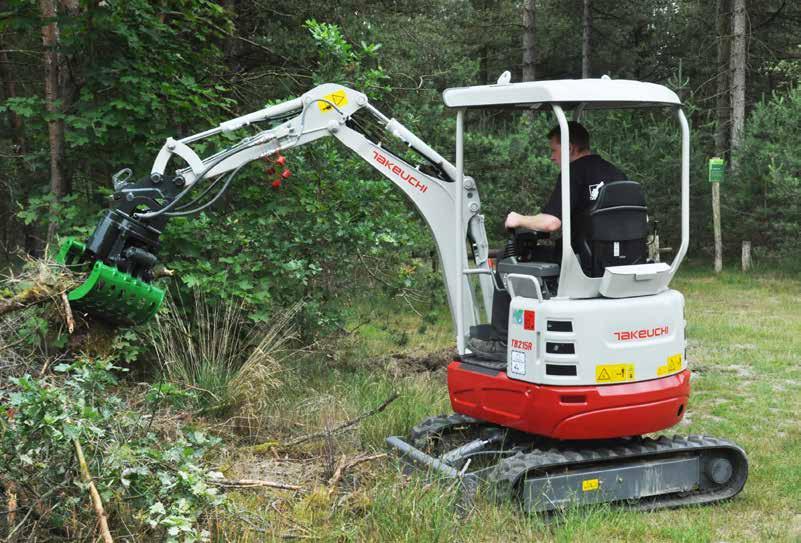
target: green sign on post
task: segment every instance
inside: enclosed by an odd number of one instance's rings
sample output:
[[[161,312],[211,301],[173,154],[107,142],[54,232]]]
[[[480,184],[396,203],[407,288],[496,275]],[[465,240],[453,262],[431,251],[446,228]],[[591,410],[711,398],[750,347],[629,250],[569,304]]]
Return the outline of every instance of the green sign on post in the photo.
[[[709,183],[720,183],[724,180],[725,165],[725,161],[720,158],[717,157],[709,159]]]

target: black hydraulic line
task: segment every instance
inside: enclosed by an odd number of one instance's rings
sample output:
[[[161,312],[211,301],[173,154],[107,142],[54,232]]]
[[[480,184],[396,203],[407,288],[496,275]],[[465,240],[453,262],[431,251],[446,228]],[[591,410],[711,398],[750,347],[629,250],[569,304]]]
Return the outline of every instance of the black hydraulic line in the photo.
[[[223,177],[222,175],[214,179],[200,194],[195,197],[189,202],[175,208],[176,212],[185,210],[193,205],[195,205],[203,199],[219,182]]]
[[[241,165],[227,175],[226,180],[223,186],[211,200],[203,205],[194,209],[186,211],[167,212],[166,215],[172,217],[192,215],[200,212],[217,202],[221,196],[225,193],[233,180],[238,173],[247,163]],[[215,184],[219,180],[215,180]]]
[[[245,143],[241,143],[223,154],[214,161],[200,173],[192,184],[181,192],[169,203],[157,211],[142,213],[136,213],[134,216],[139,219],[151,219],[166,213],[176,205],[190,191],[201,181],[205,178],[206,174],[213,168],[224,160],[240,152],[250,148],[250,142]]]

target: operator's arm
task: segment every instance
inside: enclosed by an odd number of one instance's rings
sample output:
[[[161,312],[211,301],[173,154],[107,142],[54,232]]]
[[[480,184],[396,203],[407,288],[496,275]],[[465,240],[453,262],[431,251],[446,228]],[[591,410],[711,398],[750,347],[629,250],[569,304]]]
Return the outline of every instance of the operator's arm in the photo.
[[[533,230],[545,232],[553,232],[561,229],[562,204],[561,193],[561,177],[558,177],[553,190],[547,201],[538,214],[534,215],[522,215],[512,211],[507,217],[505,223],[505,228],[516,228],[521,227]],[[578,194],[576,190],[571,190],[571,209],[576,209],[578,202]]]
[[[561,227],[561,220],[556,216],[546,213],[541,213],[531,216],[522,215],[515,212],[510,212],[506,219],[505,228],[518,228],[520,227],[536,231],[549,232],[558,231]]]

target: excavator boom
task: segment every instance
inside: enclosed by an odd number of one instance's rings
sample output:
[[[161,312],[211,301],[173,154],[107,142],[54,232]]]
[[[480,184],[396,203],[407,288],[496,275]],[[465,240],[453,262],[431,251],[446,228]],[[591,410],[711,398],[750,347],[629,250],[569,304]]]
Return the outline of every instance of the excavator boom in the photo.
[[[212,203],[225,191],[241,168],[256,160],[268,158],[330,135],[357,154],[404,193],[416,207],[430,229],[438,251],[454,320],[462,318],[464,329],[482,320],[466,276],[457,282],[457,232],[466,232],[474,246],[474,267],[482,272],[479,277],[486,316],[491,311],[492,289],[488,261],[488,247],[478,191],[472,179],[467,179],[461,192],[457,187],[455,167],[397,120],[388,118],[371,105],[363,93],[335,84],[323,84],[294,99],[224,122],[215,128],[180,139],[168,138],[158,154],[147,177],[131,180],[130,170],[123,170],[114,177],[113,207],[105,212],[92,236],[83,245],[75,240],[66,241],[60,255],[62,262],[84,268],[90,274],[82,286],[69,294],[77,309],[117,323],[138,324],[153,316],[163,298],[163,291],[152,285],[154,267],[158,261],[159,237],[171,217],[194,214],[210,204],[192,206],[204,195],[216,190]],[[361,131],[353,115],[360,111],[368,113],[387,134],[405,144],[429,163],[434,173],[428,173],[410,164]],[[192,144],[220,134],[258,126],[261,122],[272,126],[259,130],[233,145],[204,159],[191,148]],[[454,222],[458,199],[462,199],[462,221],[457,226]],[[186,165],[169,173],[168,168],[175,156]],[[456,302],[461,287],[462,315],[457,315]],[[465,253],[461,268],[469,267]],[[186,201],[199,190],[202,196]]]

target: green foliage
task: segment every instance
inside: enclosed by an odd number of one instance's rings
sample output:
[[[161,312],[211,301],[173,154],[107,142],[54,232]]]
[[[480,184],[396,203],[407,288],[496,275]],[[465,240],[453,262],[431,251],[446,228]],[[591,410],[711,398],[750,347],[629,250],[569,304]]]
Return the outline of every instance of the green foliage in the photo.
[[[722,185],[724,200],[731,210],[723,215],[727,223],[724,231],[732,232],[726,238],[733,244],[739,244],[740,240],[751,240],[754,245],[762,249],[786,255],[797,255],[801,249],[797,233],[801,215],[801,159],[796,149],[796,144],[801,136],[801,86],[796,86],[785,94],[778,94],[757,104],[750,116],[745,131],[743,144],[739,156],[737,171],[731,180]]]
[[[233,103],[220,76],[223,71],[220,38],[230,27],[229,14],[215,2],[208,0],[171,0],[155,3],[144,0],[122,2],[85,2],[70,16],[59,19],[60,40],[59,51],[71,68],[65,86],[70,92],[60,104],[61,111],[54,115],[47,113],[45,101],[40,96],[16,96],[0,101],[0,110],[13,112],[24,120],[26,146],[35,149],[0,172],[7,174],[22,195],[19,218],[32,230],[43,231],[48,222],[55,221],[61,234],[89,235],[96,221],[96,214],[105,203],[102,197],[108,194],[110,174],[123,167],[149,168],[156,151],[167,137],[212,124],[223,115],[227,117]],[[62,119],[65,127],[64,172],[73,193],[53,207],[47,177],[49,168],[47,120]],[[29,2],[14,2],[10,20],[35,36],[40,32]]]
[[[176,408],[183,408],[192,405],[197,399],[197,394],[193,391],[183,389],[173,383],[160,381],[156,384],[152,384],[145,396],[145,400],[148,406],[154,408],[163,403]]]
[[[287,158],[293,176],[278,190],[270,186],[268,177],[255,164],[244,170],[231,192],[224,211],[218,210],[190,219],[172,221],[164,237],[164,253],[186,287],[194,288],[226,300],[242,299],[252,307],[251,319],[266,321],[275,307],[288,307],[298,300],[304,299],[305,333],[313,334],[336,325],[339,319],[336,308],[328,303],[332,297],[354,285],[352,278],[363,265],[357,255],[386,255],[385,270],[413,250],[430,244],[429,234],[395,187],[381,179],[357,157],[334,141],[321,141],[314,145],[291,152]],[[379,48],[376,44],[361,43],[357,48],[346,41],[337,26],[309,20],[306,24],[319,49],[318,71],[314,77],[322,81],[351,81],[354,87],[379,95],[385,75],[377,64],[370,67]],[[397,260],[389,255],[400,250]]]
[[[381,47],[381,43],[367,43],[362,40],[356,48],[348,42],[337,25],[328,23],[321,23],[312,18],[305,22],[304,26],[309,30],[319,49],[318,66],[315,72],[315,83],[319,84],[329,82],[348,83],[356,85],[358,89],[366,94],[371,98],[376,98],[389,89],[385,82],[389,77],[377,62],[377,52]]]
[[[38,501],[38,510],[48,512],[37,521],[55,536],[77,537],[91,533],[95,524],[94,512],[87,504],[90,497],[78,474],[73,441],[77,440],[84,450],[89,468],[108,514],[113,531],[121,534],[132,532],[153,540],[190,542],[208,539],[210,533],[201,526],[204,516],[223,504],[223,498],[209,481],[216,475],[204,466],[203,457],[221,441],[191,428],[182,429],[174,439],[166,439],[151,430],[152,419],[132,410],[112,391],[117,382],[115,375],[120,369],[107,360],[80,359],[70,364],[61,364],[53,368],[62,378],[34,378],[29,375],[11,379],[11,387],[0,393],[0,469],[8,479],[16,482],[20,491],[20,506],[30,508]],[[169,395],[178,396],[178,391],[170,390]]]
[[[548,158],[548,144],[546,136],[552,120],[546,114],[533,117],[518,116],[507,121],[491,131],[471,128],[465,136],[467,173],[475,176],[481,193],[483,214],[488,218],[487,232],[496,244],[502,243],[506,236],[503,224],[507,214],[512,211],[533,215],[545,202],[553,189],[558,172]]]

